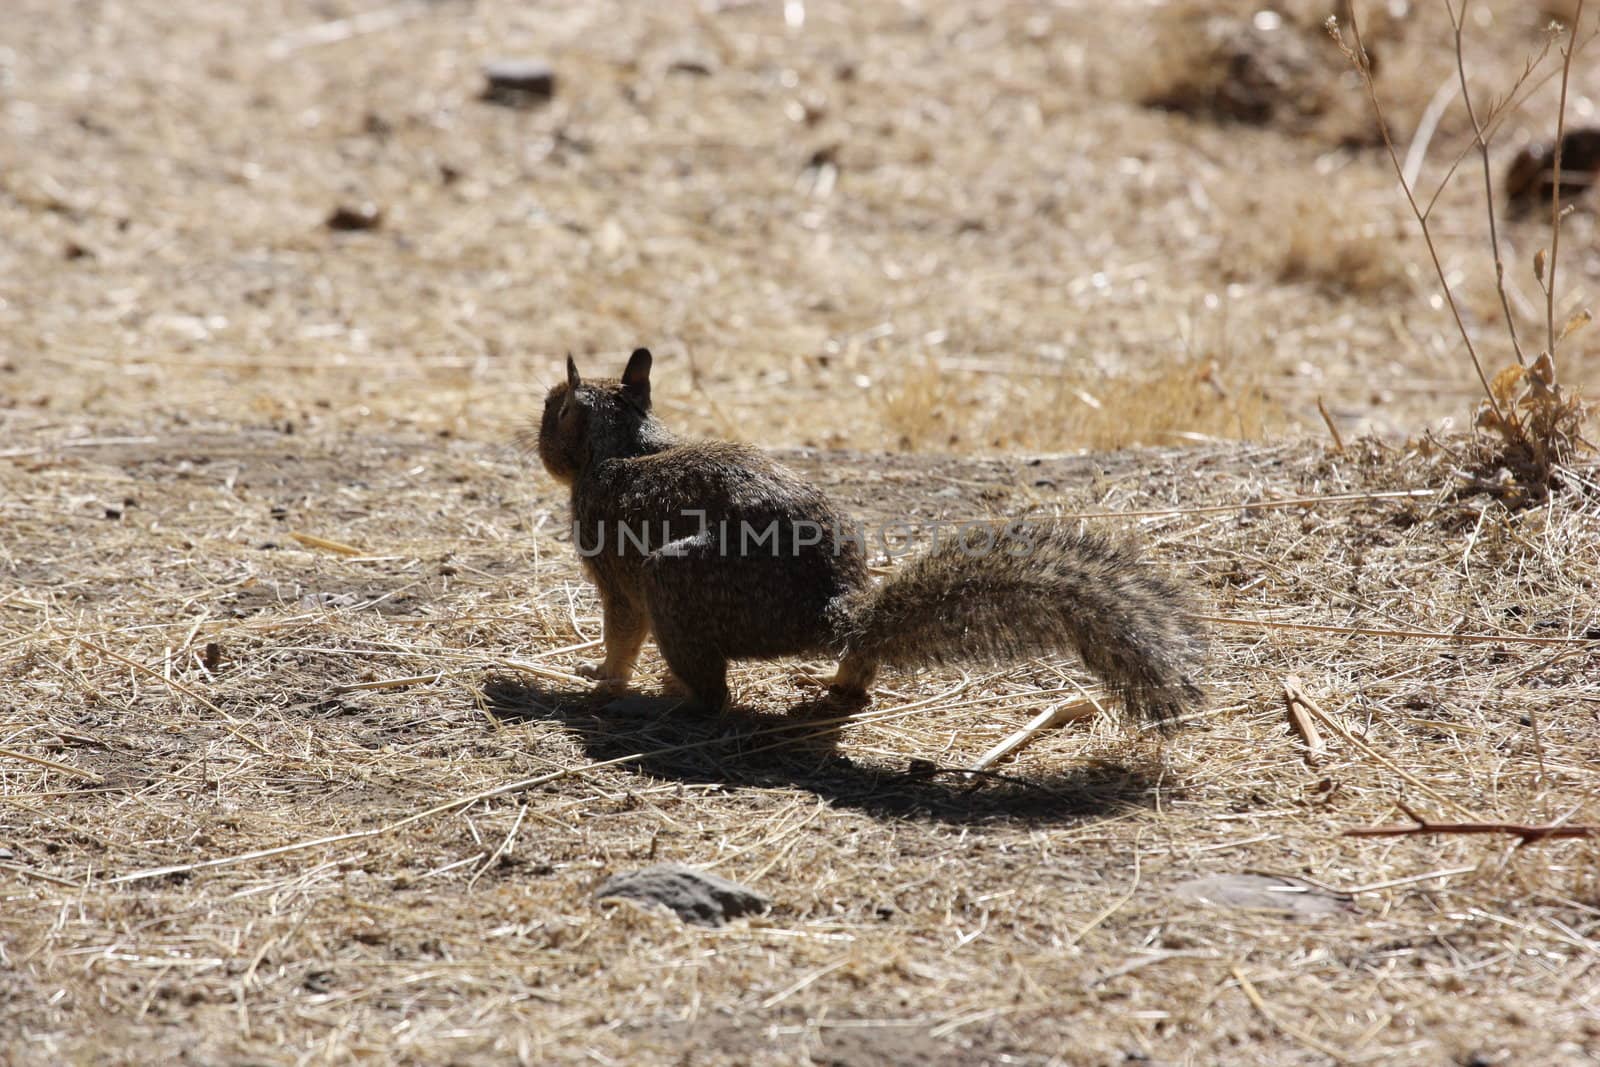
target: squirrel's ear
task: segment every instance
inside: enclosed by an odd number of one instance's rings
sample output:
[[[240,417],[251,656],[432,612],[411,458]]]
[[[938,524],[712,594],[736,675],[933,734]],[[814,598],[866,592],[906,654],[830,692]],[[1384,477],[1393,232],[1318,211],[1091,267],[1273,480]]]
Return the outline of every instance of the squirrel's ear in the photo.
[[[650,390],[649,376],[652,364],[652,356],[648,349],[640,347],[633,352],[625,369],[621,381],[624,390],[648,406]]]
[[[567,358],[567,383],[570,390],[576,390],[581,383],[581,378],[571,353],[569,352]]]

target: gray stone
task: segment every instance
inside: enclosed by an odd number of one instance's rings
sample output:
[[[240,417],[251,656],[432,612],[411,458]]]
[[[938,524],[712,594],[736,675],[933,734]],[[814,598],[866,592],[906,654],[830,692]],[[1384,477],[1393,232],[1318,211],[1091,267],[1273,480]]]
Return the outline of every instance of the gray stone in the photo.
[[[763,913],[770,905],[769,899],[747,887],[701,870],[677,864],[663,864],[611,877],[594,893],[596,899],[621,898],[643,901],[666,907],[686,922],[707,926],[720,926],[730,919],[750,913]]]
[[[1292,878],[1249,874],[1224,874],[1185,881],[1174,887],[1174,893],[1180,897],[1221,907],[1288,913],[1298,915],[1326,915],[1354,910],[1349,895],[1330,892]]]

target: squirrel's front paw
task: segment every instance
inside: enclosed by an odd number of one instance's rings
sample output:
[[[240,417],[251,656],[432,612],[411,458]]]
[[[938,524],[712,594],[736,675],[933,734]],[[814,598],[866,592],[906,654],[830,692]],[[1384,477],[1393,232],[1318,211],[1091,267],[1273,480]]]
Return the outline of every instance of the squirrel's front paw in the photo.
[[[603,664],[581,664],[574,671],[577,676],[597,682],[596,691],[605,694],[615,694],[625,691],[629,680],[627,676],[620,676],[608,673]]]

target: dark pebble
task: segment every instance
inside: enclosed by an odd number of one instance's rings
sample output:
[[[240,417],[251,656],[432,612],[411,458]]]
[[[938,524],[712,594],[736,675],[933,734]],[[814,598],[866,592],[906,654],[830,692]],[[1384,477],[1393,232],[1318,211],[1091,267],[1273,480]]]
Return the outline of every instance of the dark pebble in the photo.
[[[490,61],[482,68],[486,84],[482,94],[483,100],[508,106],[530,106],[548,101],[555,94],[555,72],[549,64],[534,60],[503,60]]]
[[[326,219],[326,226],[330,229],[338,231],[363,231],[376,229],[381,225],[383,216],[382,210],[369,201],[354,205],[341,205],[335,208]]]

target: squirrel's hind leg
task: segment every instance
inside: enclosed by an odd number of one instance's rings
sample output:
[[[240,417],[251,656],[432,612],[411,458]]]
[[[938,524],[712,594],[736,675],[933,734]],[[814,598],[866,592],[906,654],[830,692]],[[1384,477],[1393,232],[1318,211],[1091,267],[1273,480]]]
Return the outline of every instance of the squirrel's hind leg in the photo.
[[[843,657],[835,674],[827,683],[830,692],[841,699],[864,702],[870,698],[870,689],[877,675],[878,664],[852,652]]]
[[[670,669],[674,688],[681,688],[710,711],[720,711],[727,705],[729,693],[726,681],[727,659],[709,645],[705,635],[696,633],[692,628],[681,627],[670,621],[657,621],[656,640],[659,651]]]
[[[728,703],[728,659],[699,624],[698,617],[687,611],[666,608],[671,599],[651,595],[651,614],[656,632],[656,645],[673,676],[668,687],[685,691],[708,710],[719,713]]]

